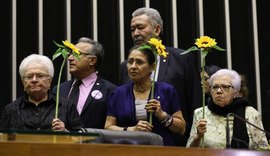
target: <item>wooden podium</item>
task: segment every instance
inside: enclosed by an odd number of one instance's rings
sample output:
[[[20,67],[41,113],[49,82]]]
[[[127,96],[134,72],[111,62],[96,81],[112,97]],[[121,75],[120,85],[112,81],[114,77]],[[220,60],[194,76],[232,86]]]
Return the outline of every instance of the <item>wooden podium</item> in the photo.
[[[52,143],[48,143],[10,142],[0,142],[0,155],[3,156],[270,156],[270,152],[251,151],[239,150],[227,150],[205,149],[195,148],[173,147],[168,147],[145,145],[128,145],[106,144],[80,144],[58,143],[54,144]]]
[[[95,134],[70,135],[68,134],[64,135],[54,134],[8,134],[0,133],[0,156],[93,156],[158,156],[270,156],[270,152],[262,151],[235,150],[232,149],[228,150],[206,149],[196,148],[174,147],[170,147],[147,145],[134,145],[112,144],[94,144],[89,141],[97,137]]]

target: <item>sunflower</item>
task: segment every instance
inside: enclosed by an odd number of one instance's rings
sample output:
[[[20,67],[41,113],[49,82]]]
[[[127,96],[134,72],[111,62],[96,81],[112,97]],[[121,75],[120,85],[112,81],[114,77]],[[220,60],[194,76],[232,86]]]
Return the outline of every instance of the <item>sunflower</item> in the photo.
[[[79,49],[76,48],[75,45],[66,40],[61,42],[68,48],[74,52],[79,55],[80,53]]]
[[[216,43],[215,39],[213,39],[207,36],[203,36],[197,39],[196,40],[195,44],[196,44],[198,48],[211,48],[215,46],[216,46],[217,43]]]
[[[159,40],[155,38],[151,38],[148,42],[150,44],[154,46],[155,46],[156,50],[154,52],[159,55],[164,57],[165,58],[166,58],[168,54],[169,53],[165,51],[165,47],[166,46],[162,45],[162,40]]]

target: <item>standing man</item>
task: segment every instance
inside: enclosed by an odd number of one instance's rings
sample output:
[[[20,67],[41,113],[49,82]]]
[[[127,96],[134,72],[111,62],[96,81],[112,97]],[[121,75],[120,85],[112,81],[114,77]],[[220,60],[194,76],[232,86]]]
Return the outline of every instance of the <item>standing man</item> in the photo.
[[[78,40],[78,43],[74,46],[80,50],[79,60],[71,54],[68,58],[70,64],[69,71],[73,78],[72,80],[65,82],[60,85],[60,97],[68,98],[75,101],[78,113],[80,114],[81,121],[84,128],[96,128],[103,129],[105,124],[107,109],[107,100],[110,93],[116,86],[110,82],[104,79],[98,74],[98,70],[101,65],[104,55],[104,51],[103,46],[99,43],[89,38],[83,37]],[[77,97],[72,94],[77,89]],[[53,90],[53,92],[56,93],[56,85]]]
[[[158,76],[155,81],[161,81],[166,82],[171,84],[175,87],[178,94],[182,112],[187,125],[185,135],[182,137],[176,137],[177,141],[177,145],[185,146],[189,135],[193,119],[193,113],[195,109],[201,106],[201,95],[200,74],[196,67],[195,59],[192,54],[180,55],[184,50],[171,47],[166,47],[166,51],[170,53],[167,58],[159,57],[157,64],[157,69]],[[133,40],[135,45],[139,45],[148,42],[149,39],[153,37],[160,39],[159,37],[163,30],[163,21],[158,11],[152,8],[139,8],[133,12],[132,16],[131,25],[131,36]],[[121,64],[120,69],[120,73],[121,83],[126,83],[130,81],[127,74],[127,70],[126,61]]]

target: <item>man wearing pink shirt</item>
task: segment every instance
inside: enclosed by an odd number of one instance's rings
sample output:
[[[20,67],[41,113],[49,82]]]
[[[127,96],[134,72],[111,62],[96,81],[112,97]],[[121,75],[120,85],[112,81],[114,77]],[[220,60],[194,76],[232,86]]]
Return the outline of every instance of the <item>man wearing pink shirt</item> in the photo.
[[[76,106],[82,122],[82,127],[87,128],[98,128],[103,129],[105,124],[107,109],[107,101],[108,97],[111,92],[116,86],[110,82],[102,78],[97,72],[102,62],[104,54],[103,46],[99,43],[89,38],[83,37],[78,40],[78,42],[75,46],[79,49],[80,53],[80,60],[76,59],[73,55],[68,56],[68,60],[70,64],[69,71],[73,78],[72,80],[64,82],[60,85],[60,96],[64,98],[69,98],[76,101]],[[72,97],[70,95],[77,80],[81,81],[79,88],[79,96],[75,99]],[[54,87],[53,92],[55,95],[56,91],[56,87]]]

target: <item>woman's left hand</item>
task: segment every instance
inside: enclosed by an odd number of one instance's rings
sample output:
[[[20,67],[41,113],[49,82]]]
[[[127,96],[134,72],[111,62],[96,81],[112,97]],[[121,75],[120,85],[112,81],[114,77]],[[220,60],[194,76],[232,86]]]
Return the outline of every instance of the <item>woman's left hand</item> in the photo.
[[[52,130],[55,131],[66,131],[67,133],[67,129],[65,127],[64,121],[63,123],[60,119],[56,118],[54,120],[53,118],[52,125]]]
[[[146,105],[145,106],[145,110],[146,108],[147,112],[151,113],[155,113],[154,114],[157,118],[162,120],[163,119],[166,117],[166,113],[162,110],[161,106],[160,101],[159,101],[155,99],[151,99],[151,101],[150,99]]]

